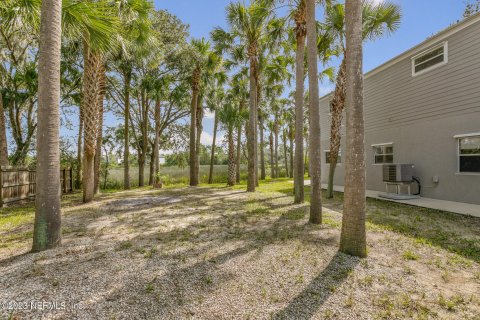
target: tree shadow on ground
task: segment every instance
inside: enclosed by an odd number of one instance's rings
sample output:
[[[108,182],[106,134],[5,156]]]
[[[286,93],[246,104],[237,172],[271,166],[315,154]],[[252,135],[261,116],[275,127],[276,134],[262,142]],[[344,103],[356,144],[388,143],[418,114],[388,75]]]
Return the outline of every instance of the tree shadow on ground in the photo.
[[[337,252],[328,265],[310,283],[303,291],[299,294],[283,309],[277,312],[272,318],[275,319],[309,319],[314,316],[334,291],[338,287],[346,280],[361,259],[353,257]]]
[[[480,262],[480,222],[480,218],[473,217],[454,213],[383,200],[367,198],[367,221],[370,225],[370,229],[374,229],[388,230],[414,238],[421,242],[434,246],[440,247],[446,250],[463,256],[476,262]],[[334,199],[327,199],[324,193],[322,206],[337,212],[342,213],[343,208],[343,193],[338,192],[334,192]],[[293,187],[278,191],[284,194],[292,194]],[[307,201],[310,188],[306,186],[305,191]]]

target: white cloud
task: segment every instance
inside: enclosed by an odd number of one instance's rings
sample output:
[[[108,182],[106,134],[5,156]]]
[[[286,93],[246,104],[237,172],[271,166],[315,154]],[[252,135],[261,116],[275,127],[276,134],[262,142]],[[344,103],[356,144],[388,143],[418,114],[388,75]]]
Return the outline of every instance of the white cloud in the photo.
[[[200,141],[202,145],[207,145],[211,146],[213,142],[213,135],[205,131],[203,131],[201,135]],[[217,145],[221,144],[225,136],[223,132],[219,131],[217,131],[216,144]]]
[[[371,1],[375,4],[379,4],[384,2],[384,0],[373,0]]]
[[[207,132],[203,131],[201,135],[201,136],[200,140],[201,144],[206,145],[211,145],[213,141],[213,136]]]
[[[206,109],[204,115],[204,119],[214,119],[215,114],[208,109]]]

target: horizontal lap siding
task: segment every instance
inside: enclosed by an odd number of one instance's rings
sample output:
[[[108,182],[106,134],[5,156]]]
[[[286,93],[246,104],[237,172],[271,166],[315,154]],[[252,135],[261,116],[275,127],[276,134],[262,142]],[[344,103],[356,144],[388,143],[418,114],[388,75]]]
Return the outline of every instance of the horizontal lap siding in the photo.
[[[457,140],[452,137],[458,134],[480,132],[480,22],[476,22],[444,39],[436,41],[432,40],[430,47],[448,40],[448,63],[444,65],[414,77],[412,75],[411,57],[426,49],[414,50],[399,61],[365,77],[364,92],[366,143],[367,189],[383,191],[382,167],[374,164],[372,144],[394,142],[394,163],[415,163],[415,174],[422,182],[422,196],[439,199],[480,204],[480,175],[457,175],[458,157]],[[329,104],[332,94],[322,98],[320,102],[322,134],[322,151],[329,149],[330,125]],[[341,164],[336,170],[335,185],[343,185],[344,168]],[[327,181],[328,166],[325,162],[325,156],[322,152],[323,183]],[[344,142],[345,127],[342,127],[342,154],[346,153]],[[440,184],[433,183],[433,176],[440,176]]]
[[[365,114],[366,122],[365,127],[367,132],[394,126],[401,126],[417,121],[427,121],[433,117],[438,118],[471,113],[480,112],[480,24],[476,24],[458,32],[447,39],[448,43],[448,63],[435,69],[415,77],[411,76],[411,58],[416,52],[388,68],[365,78]]]

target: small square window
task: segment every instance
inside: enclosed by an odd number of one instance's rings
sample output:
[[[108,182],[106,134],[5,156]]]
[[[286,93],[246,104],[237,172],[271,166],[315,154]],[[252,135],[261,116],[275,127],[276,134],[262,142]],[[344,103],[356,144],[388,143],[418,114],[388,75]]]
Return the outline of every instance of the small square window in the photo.
[[[448,42],[443,42],[445,43],[440,44],[412,58],[412,75],[414,76],[425,72],[448,62]]]
[[[383,145],[375,145],[373,146],[374,154],[374,164],[384,164],[393,163],[393,144],[387,144]]]

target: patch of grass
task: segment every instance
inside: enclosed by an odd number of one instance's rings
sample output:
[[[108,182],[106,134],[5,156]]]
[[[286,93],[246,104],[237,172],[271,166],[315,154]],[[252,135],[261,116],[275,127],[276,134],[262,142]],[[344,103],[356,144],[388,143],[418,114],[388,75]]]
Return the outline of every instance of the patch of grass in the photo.
[[[406,250],[402,255],[403,259],[408,260],[418,260],[420,258],[419,255],[409,250]]]
[[[155,288],[153,284],[151,283],[150,283],[146,285],[145,289],[146,293],[150,293],[154,292]]]
[[[22,205],[9,207],[0,209],[0,231],[9,231],[15,228],[23,226],[29,224],[33,224],[34,218],[35,209],[32,202],[27,205]]]
[[[117,249],[117,251],[126,250],[131,249],[133,245],[132,242],[128,241],[122,241],[119,245]]]
[[[153,257],[153,256],[156,252],[157,251],[156,248],[152,248],[148,250],[145,251],[147,252],[144,252],[144,258],[149,259]]]
[[[446,283],[450,281],[451,279],[451,275],[449,271],[447,270],[443,270],[441,276],[444,282]]]
[[[207,285],[211,285],[213,282],[213,277],[212,279],[211,275],[206,275],[208,276],[204,277],[204,279],[203,279],[205,284]]]
[[[350,308],[354,306],[355,302],[355,301],[352,294],[350,294],[347,298],[344,305],[345,305],[346,308]]]
[[[288,220],[302,220],[305,216],[305,208],[299,208],[301,209],[296,209],[290,210],[282,214],[282,217]]]
[[[439,305],[449,311],[454,311],[457,307],[465,302],[464,298],[460,295],[455,295],[450,298],[446,298],[441,293],[438,300]]]
[[[472,261],[461,256],[456,254],[453,254],[449,256],[447,260],[447,263],[454,266],[471,267],[473,263]]]
[[[374,278],[370,275],[368,275],[363,278],[358,279],[358,282],[360,286],[365,287],[371,287],[373,283]]]
[[[256,201],[252,202],[250,202],[245,205],[245,210],[247,214],[252,215],[261,215],[268,214],[270,208]]]
[[[475,272],[474,275],[475,281],[476,279],[479,283],[480,281],[480,272]]]

